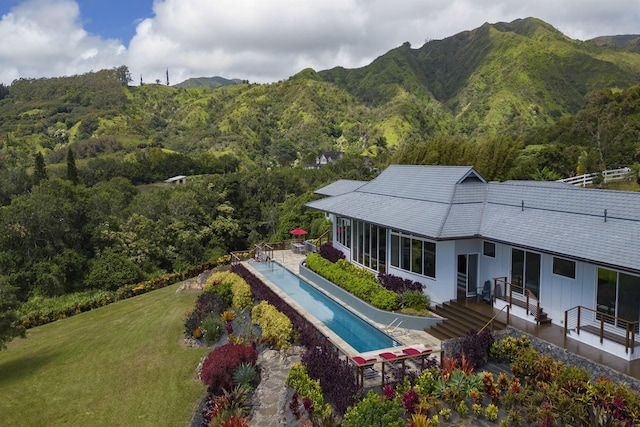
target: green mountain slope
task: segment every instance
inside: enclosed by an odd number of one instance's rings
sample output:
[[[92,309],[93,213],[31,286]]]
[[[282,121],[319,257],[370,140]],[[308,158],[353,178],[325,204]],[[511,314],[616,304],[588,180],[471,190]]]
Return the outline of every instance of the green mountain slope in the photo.
[[[488,24],[441,40],[432,40],[416,50],[407,43],[384,54],[365,67],[354,69],[337,68],[323,71],[303,70],[285,82],[262,85],[239,83],[216,87],[187,88],[154,84],[126,87],[126,67],[78,76],[52,79],[20,80],[0,93],[0,164],[10,167],[33,165],[33,152],[42,151],[49,164],[61,163],[71,145],[81,166],[92,158],[105,156],[127,161],[174,153],[189,155],[234,156],[242,165],[266,167],[312,163],[321,150],[337,150],[356,155],[368,155],[381,164],[401,144],[426,142],[440,135],[461,135],[476,139],[496,135],[527,134],[575,116],[584,104],[585,94],[604,88],[624,89],[636,84],[640,70],[640,54],[620,47],[572,40],[539,19],[529,18],[507,23]],[[230,82],[223,78],[188,80],[190,86]]]
[[[208,88],[212,89],[228,85],[241,83],[243,81],[236,79],[228,79],[218,76],[213,77],[207,77],[191,78],[184,81],[173,86],[178,88],[182,88],[186,89],[193,88]]]
[[[576,113],[582,105],[584,96],[590,91],[605,87],[628,87],[637,83],[637,76],[640,71],[640,55],[605,46],[600,47],[570,39],[548,24],[533,17],[508,23],[486,24],[474,30],[463,32],[445,39],[430,41],[418,49],[411,49],[406,45],[379,58],[370,65],[356,70],[335,69],[319,73],[322,78],[348,90],[364,102],[374,103],[388,100],[370,83],[375,80],[375,86],[385,88],[397,84],[411,90],[419,97],[429,94],[455,119],[452,125],[457,131],[474,136],[506,130],[520,132],[529,128],[549,124],[561,117]],[[398,65],[401,52],[404,65]]]

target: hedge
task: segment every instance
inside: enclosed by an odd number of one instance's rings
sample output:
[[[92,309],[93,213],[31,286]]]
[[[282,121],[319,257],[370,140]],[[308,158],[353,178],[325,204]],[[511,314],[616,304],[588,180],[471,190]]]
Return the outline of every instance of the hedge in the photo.
[[[318,254],[313,253],[306,256],[306,266],[311,270],[340,287],[380,309],[390,311],[399,309],[399,296],[394,292],[383,288],[381,284],[377,281],[375,275],[367,270],[356,267],[347,261],[343,260],[332,263]]]

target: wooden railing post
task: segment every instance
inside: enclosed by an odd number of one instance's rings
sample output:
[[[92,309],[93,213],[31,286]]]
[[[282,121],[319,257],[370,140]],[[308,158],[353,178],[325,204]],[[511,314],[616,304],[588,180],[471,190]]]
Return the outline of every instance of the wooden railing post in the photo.
[[[565,310],[564,319],[564,335],[566,336],[568,332],[568,310]]]
[[[581,317],[581,306],[578,306],[577,320],[577,324],[576,331],[578,335],[580,333]]]
[[[628,321],[626,325],[625,342],[625,353],[628,353],[629,347],[629,338],[630,332],[629,328],[630,324]]]
[[[604,316],[601,316],[600,334],[600,344],[604,343],[603,342],[604,328]]]

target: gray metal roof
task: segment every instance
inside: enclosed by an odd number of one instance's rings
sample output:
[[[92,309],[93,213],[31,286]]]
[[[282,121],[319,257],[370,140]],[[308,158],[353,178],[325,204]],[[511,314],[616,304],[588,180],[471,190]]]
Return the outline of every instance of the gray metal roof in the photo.
[[[354,191],[358,188],[367,183],[367,181],[348,180],[344,179],[330,184],[315,191],[315,193],[320,195],[327,196],[334,196]]]
[[[640,272],[640,193],[590,189],[584,189],[564,184],[527,181],[485,182],[471,167],[421,166],[394,166],[389,167],[375,179],[348,192],[309,203],[308,207],[389,227],[434,239],[453,239],[480,237],[522,247]]]

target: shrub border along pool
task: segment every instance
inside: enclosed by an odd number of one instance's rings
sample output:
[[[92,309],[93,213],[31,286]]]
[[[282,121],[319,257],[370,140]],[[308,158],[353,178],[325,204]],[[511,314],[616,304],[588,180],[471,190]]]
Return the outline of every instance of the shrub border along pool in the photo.
[[[442,321],[443,319],[436,317],[430,317],[414,316],[393,312],[386,311],[376,308],[327,280],[311,270],[302,263],[298,266],[300,275],[342,302],[346,305],[350,306],[373,321],[381,324],[388,325],[393,322],[397,325],[398,321],[402,321],[401,326],[403,328],[421,331]]]

